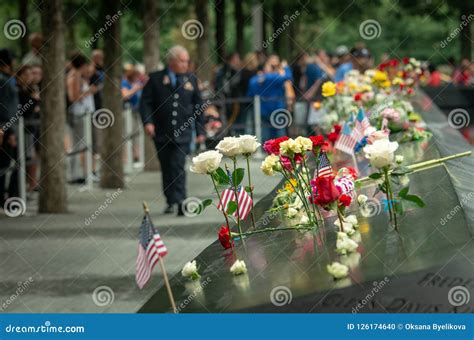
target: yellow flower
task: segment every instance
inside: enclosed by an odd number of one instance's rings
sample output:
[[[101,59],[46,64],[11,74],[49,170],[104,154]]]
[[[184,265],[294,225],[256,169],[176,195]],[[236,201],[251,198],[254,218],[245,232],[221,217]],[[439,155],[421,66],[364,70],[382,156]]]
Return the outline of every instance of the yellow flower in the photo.
[[[367,84],[365,84],[361,86],[359,91],[362,92],[370,92],[374,89],[371,88],[373,87]]]
[[[390,87],[391,86],[391,82],[388,80],[385,81],[380,84],[381,87],[386,88]]]
[[[398,85],[403,84],[403,79],[402,79],[399,77],[395,77],[392,81],[392,82],[394,85]]]
[[[294,189],[297,185],[297,181],[294,179],[290,179],[290,180],[286,182],[285,186],[285,190],[288,192],[293,193],[294,191]]]
[[[383,82],[387,80],[388,78],[388,77],[387,73],[379,70],[376,70],[374,75],[373,77],[373,81],[376,82]]]
[[[336,84],[330,81],[326,82],[322,85],[322,94],[324,97],[328,97],[333,96],[336,94]]]

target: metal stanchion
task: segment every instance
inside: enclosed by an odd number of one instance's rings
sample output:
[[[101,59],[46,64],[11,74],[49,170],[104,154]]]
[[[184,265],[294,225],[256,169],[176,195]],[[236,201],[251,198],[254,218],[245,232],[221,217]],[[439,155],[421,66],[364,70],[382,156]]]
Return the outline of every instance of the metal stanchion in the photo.
[[[139,163],[137,166],[138,169],[143,170],[145,165],[145,138],[146,138],[143,125],[140,123],[138,124],[139,134],[138,138],[139,142]]]
[[[22,200],[26,203],[26,171],[25,148],[25,133],[24,118],[21,116],[19,116],[18,125],[18,175],[19,195]]]
[[[125,134],[126,138],[125,143],[126,161],[124,169],[124,173],[128,174],[132,173],[133,169],[133,141],[130,137],[132,134],[132,110],[128,104],[125,108],[124,112]]]
[[[93,156],[92,133],[92,115],[89,111],[83,116],[84,124],[84,137],[86,146],[85,155],[85,184],[87,188],[91,189],[93,186]]]
[[[262,140],[262,136],[261,115],[261,100],[260,96],[256,95],[258,96],[254,96],[253,106],[254,116],[255,136],[258,138],[256,139],[260,141]],[[258,158],[263,159],[264,155],[261,148],[259,148],[255,155]]]

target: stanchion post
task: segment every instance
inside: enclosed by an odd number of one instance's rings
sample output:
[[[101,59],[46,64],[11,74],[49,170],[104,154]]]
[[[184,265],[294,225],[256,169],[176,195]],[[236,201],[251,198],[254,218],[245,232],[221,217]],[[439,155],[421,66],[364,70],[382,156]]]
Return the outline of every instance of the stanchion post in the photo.
[[[132,138],[129,137],[132,135],[132,120],[131,113],[132,115],[131,109],[129,105],[128,104],[125,108],[124,112],[125,122],[125,134],[126,138],[125,143],[126,161],[125,168],[125,173],[128,174],[132,173],[133,169],[133,143]]]
[[[258,96],[254,96],[253,105],[254,119],[255,135],[257,138],[257,140],[262,141],[262,136],[261,115],[261,100],[260,96],[256,95]],[[260,159],[264,159],[264,155],[262,152],[261,148],[259,148],[254,156]]]
[[[24,120],[23,116],[19,116],[18,125],[18,176],[19,194],[21,199],[26,203],[26,171],[25,148],[25,127]]]
[[[140,123],[138,124],[139,134],[139,166],[143,171],[145,164],[145,138],[146,138],[143,125]]]
[[[84,136],[86,148],[85,153],[85,184],[87,188],[92,189],[93,185],[93,154],[92,131],[92,113],[88,112],[83,116],[84,124]]]

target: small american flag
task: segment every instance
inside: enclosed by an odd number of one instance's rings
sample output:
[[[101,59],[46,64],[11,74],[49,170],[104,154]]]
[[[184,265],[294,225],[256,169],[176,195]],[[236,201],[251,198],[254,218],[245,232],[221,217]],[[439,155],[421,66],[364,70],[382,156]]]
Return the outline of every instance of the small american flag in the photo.
[[[139,234],[138,255],[136,263],[136,282],[140,289],[142,289],[151,277],[151,272],[158,261],[160,257],[164,257],[168,252],[166,247],[161,239],[160,235],[156,231],[147,212],[146,213],[141,224]]]
[[[329,160],[327,156],[326,152],[321,152],[318,158],[319,162],[318,163],[317,173],[316,177],[324,177],[333,175],[332,168]]]
[[[369,120],[365,114],[362,108],[360,108],[356,118],[356,130],[358,130],[363,137],[365,134],[365,130],[371,126]]]
[[[247,217],[251,210],[252,206],[252,200],[250,196],[246,191],[239,187],[237,191],[238,191],[238,203],[239,207],[238,212],[241,220],[243,220]],[[228,205],[231,201],[236,201],[235,196],[235,190],[227,188],[223,191],[221,196],[222,206],[219,202],[218,209],[226,212]],[[237,217],[237,210],[231,215]]]
[[[338,139],[335,144],[335,148],[349,154],[353,154],[354,152],[354,148],[357,143],[357,141],[353,134],[353,133],[351,129],[347,123],[345,123]]]

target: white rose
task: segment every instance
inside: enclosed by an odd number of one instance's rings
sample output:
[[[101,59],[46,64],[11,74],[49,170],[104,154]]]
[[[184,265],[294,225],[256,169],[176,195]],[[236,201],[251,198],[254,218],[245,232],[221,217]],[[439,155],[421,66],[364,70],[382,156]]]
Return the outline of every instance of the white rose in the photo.
[[[240,154],[241,154],[240,143],[238,138],[236,137],[226,137],[217,144],[216,149],[220,151],[223,154],[228,157],[234,157]]]
[[[402,185],[404,187],[408,186],[410,182],[410,180],[408,176],[406,175],[402,176],[399,177],[400,185]]]
[[[354,215],[350,215],[343,218],[346,220],[344,221],[352,224],[354,228],[357,228],[358,226],[358,221],[356,216]]]
[[[344,222],[343,223],[342,228],[343,232],[349,235],[351,235],[355,233],[356,232],[352,223]],[[338,218],[334,223],[338,228],[340,231],[340,223]]]
[[[334,262],[330,265],[327,265],[327,269],[329,274],[331,275],[336,279],[338,279],[346,277],[348,274],[349,268],[345,265],[342,264],[338,262]]]
[[[217,151],[212,150],[201,153],[192,159],[192,164],[189,171],[196,173],[201,174],[210,174],[216,170],[219,166],[222,159],[222,154]]]
[[[301,215],[300,224],[308,224],[309,222],[309,217],[307,215],[303,215],[302,217]]]
[[[270,155],[266,157],[262,163],[260,168],[265,175],[272,176],[274,175],[274,170],[278,170],[279,158],[277,155]]]
[[[366,195],[360,194],[357,199],[357,200],[359,204],[359,205],[363,205],[367,202],[368,198]]]
[[[200,275],[198,274],[196,261],[195,260],[191,262],[187,262],[184,266],[181,272],[182,276],[188,278],[196,279],[200,277]]]
[[[230,271],[232,274],[237,275],[243,274],[247,272],[247,270],[245,262],[242,260],[236,260],[232,266],[231,265]]]
[[[366,145],[363,150],[364,150],[366,158],[368,158],[372,166],[379,169],[389,165],[393,162],[394,157],[394,153],[399,146],[397,142],[391,142],[387,139],[376,139],[372,144]]]
[[[341,259],[340,258],[342,264],[347,266],[350,268],[356,267],[359,263],[360,262],[361,254],[358,252],[355,252],[351,253],[346,256],[342,256]]]
[[[349,238],[347,234],[343,232],[338,232],[336,246],[337,252],[344,255],[348,253],[355,252],[358,247],[358,245],[356,242]]]
[[[300,148],[305,151],[311,151],[313,147],[313,145],[311,139],[304,137],[300,136],[295,139],[295,142],[299,144]]]
[[[296,216],[298,212],[298,210],[294,208],[290,207],[291,208],[288,208],[286,216],[289,218],[292,218]]]
[[[294,140],[294,139],[291,138],[287,140],[280,143],[280,153],[284,156],[291,156],[296,153],[300,153],[302,152],[301,145]]]
[[[242,154],[253,154],[261,144],[259,143],[258,142],[256,136],[248,135],[242,135],[238,138],[240,146],[240,150]]]
[[[403,163],[404,159],[404,156],[402,155],[396,155],[395,157],[395,161],[398,165],[399,164]]]

